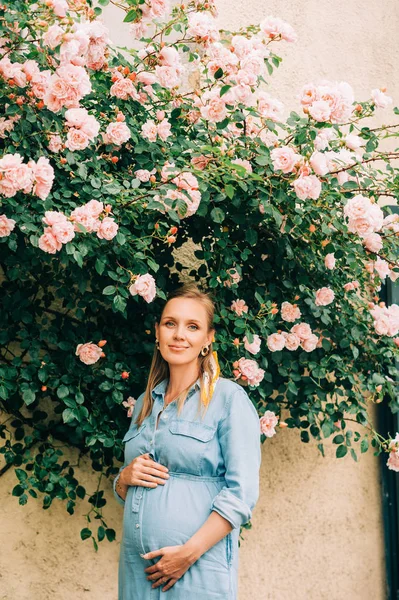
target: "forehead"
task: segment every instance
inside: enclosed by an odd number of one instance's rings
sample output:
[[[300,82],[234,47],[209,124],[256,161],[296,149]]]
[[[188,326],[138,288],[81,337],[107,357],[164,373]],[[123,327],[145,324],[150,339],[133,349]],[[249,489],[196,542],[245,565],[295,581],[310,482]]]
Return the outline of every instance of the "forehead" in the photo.
[[[190,298],[174,298],[168,301],[163,312],[162,318],[168,317],[172,317],[176,319],[191,319],[205,321],[207,320],[207,313],[205,307],[198,300]]]

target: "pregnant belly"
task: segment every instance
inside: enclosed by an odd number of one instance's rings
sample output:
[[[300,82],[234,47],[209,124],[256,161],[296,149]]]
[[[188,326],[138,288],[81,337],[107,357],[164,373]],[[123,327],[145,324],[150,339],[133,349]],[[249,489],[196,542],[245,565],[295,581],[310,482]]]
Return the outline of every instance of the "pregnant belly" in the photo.
[[[167,546],[184,544],[206,521],[211,513],[211,506],[214,498],[224,486],[224,480],[220,481],[192,476],[180,476],[171,474],[165,485],[159,485],[155,488],[145,488],[140,512],[141,530],[143,546],[147,552]],[[224,538],[202,555],[204,560],[208,559],[219,563],[226,569],[227,563],[226,538]]]

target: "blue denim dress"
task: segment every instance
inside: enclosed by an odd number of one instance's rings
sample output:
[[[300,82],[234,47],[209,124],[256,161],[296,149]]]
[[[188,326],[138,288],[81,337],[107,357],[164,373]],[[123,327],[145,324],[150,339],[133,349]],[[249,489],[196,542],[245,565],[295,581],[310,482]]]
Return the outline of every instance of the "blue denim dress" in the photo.
[[[114,496],[124,506],[123,525],[118,578],[118,600],[157,600],[164,598],[171,600],[236,600],[238,579],[238,542],[240,526],[249,521],[259,494],[259,472],[261,457],[259,415],[243,387],[231,380],[219,376],[207,411],[202,421],[198,413],[200,386],[199,378],[190,388],[181,413],[177,417],[177,405],[173,401],[162,411],[168,379],[164,379],[152,391],[154,403],[152,412],[138,428],[134,422],[141,408],[144,392],[137,400],[129,429],[123,439],[125,446],[124,464],[120,471],[136,457],[148,452],[153,459],[169,469],[169,479],[155,488],[129,486],[125,502],[117,493],[115,487],[118,476],[114,479]],[[167,546],[184,544],[205,523],[212,511],[216,511],[231,523],[234,529],[199,558],[169,590],[162,592],[165,583],[154,589],[143,569],[159,561],[160,557],[145,560],[139,555]],[[156,419],[162,413],[156,429]]]

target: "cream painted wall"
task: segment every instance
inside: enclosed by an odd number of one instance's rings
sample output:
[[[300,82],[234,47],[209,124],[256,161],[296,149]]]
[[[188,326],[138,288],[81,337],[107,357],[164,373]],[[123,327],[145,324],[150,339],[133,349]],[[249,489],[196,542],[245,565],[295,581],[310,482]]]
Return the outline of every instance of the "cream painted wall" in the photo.
[[[263,445],[260,499],[253,513],[253,530],[245,531],[240,553],[239,600],[385,600],[385,576],[379,460],[370,451],[356,463],[348,456],[340,460],[335,459],[333,445],[326,443],[326,459],[320,455],[314,442],[306,445],[299,441],[298,432],[284,429]],[[220,27],[236,29],[271,14],[282,17],[293,25],[300,39],[296,45],[282,43],[279,47],[284,62],[271,81],[269,91],[284,102],[289,110],[298,108],[296,96],[303,84],[325,78],[349,81],[359,100],[367,99],[372,88],[386,85],[397,106],[399,102],[398,62],[399,5],[396,0],[367,1],[341,0],[269,0],[217,0]],[[0,600],[117,600],[117,571],[122,515],[122,509],[113,499],[110,481],[107,485],[110,504],[106,511],[108,524],[117,530],[117,542],[100,544],[99,553],[95,553],[90,540],[79,542],[79,531],[85,524],[81,508],[72,519],[58,502],[46,512],[31,498],[26,507],[20,507],[10,491],[17,481],[10,469],[1,479],[0,492],[1,511],[0,528]],[[126,26],[121,26],[118,9],[107,7],[104,12],[113,39],[122,45],[129,44]],[[96,479],[87,460],[82,459],[78,470],[79,476],[88,489],[94,489]],[[73,463],[78,459],[74,452],[65,454]],[[382,110],[376,122],[383,123],[387,118]],[[371,417],[375,423],[376,412],[373,406]]]

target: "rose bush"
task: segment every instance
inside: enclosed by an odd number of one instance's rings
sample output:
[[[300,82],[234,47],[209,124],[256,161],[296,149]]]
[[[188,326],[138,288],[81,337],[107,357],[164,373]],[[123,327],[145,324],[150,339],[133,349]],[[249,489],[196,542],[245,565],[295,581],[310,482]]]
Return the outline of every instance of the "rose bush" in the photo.
[[[121,440],[138,394],[143,390],[154,346],[154,322],[168,291],[188,277],[214,290],[217,298],[216,343],[222,374],[246,386],[259,413],[261,441],[294,427],[305,444],[313,437],[324,454],[323,440],[332,437],[339,459],[349,452],[354,460],[372,444],[377,453],[389,452],[388,467],[399,471],[398,437],[386,440],[374,430],[367,405],[385,399],[393,412],[399,411],[395,364],[399,343],[399,307],[382,303],[379,293],[384,282],[398,278],[399,215],[377,205],[380,197],[397,199],[399,171],[394,162],[399,153],[384,149],[384,139],[396,136],[396,126],[370,127],[376,110],[388,110],[392,100],[383,89],[373,89],[368,99],[358,102],[348,82],[311,82],[298,91],[301,109],[284,118],[284,105],[261,88],[282,60],[273,52],[276,44],[297,42],[295,29],[276,16],[233,34],[218,31],[215,3],[196,0],[170,8],[165,0],[119,1],[138,47],[121,53],[111,42],[99,8],[83,0],[3,1],[0,7],[0,219],[2,312],[0,370],[0,403],[7,418],[0,426],[6,468],[14,467],[19,482],[12,491],[22,504],[41,495],[45,509],[57,498],[64,500],[71,515],[79,498],[91,504],[81,539],[113,540],[116,532],[106,524],[101,478],[116,474],[123,452]],[[100,482],[92,493],[79,484],[72,466],[63,456],[59,441],[89,455]],[[184,265],[178,251],[186,241],[192,256]]]

